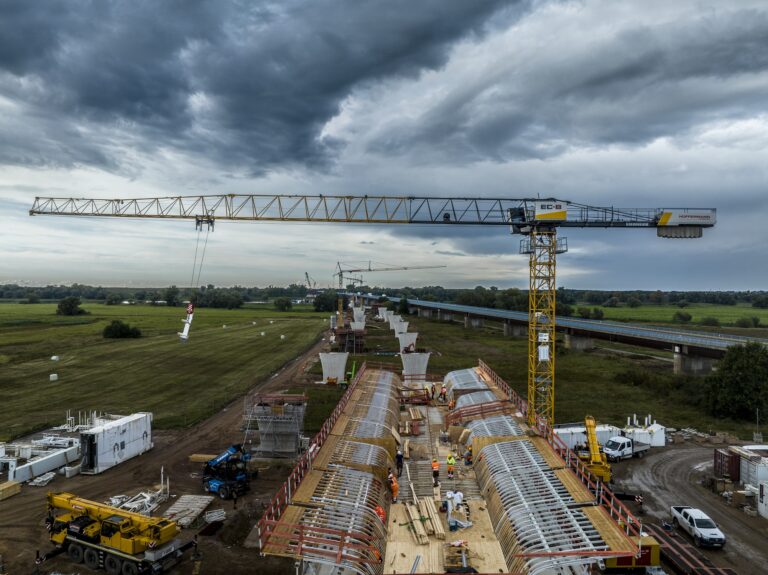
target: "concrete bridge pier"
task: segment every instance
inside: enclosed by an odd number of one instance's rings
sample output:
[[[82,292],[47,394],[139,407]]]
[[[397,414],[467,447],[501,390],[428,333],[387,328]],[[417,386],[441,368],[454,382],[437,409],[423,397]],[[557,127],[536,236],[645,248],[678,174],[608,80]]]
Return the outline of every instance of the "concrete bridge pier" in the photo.
[[[472,328],[482,328],[483,326],[483,319],[481,318],[472,318],[471,320],[471,324]]]
[[[518,337],[527,338],[528,334],[528,329],[527,325],[519,324],[512,324],[511,329],[511,335],[514,337]]]
[[[470,328],[470,318],[469,314],[465,314],[464,321],[464,326],[466,329]]]
[[[673,369],[675,374],[705,375],[711,373],[717,360],[707,357],[692,354],[687,346],[675,346],[673,360],[674,358]]]
[[[592,338],[587,336],[577,335],[570,333],[566,333],[564,336],[564,340],[565,348],[578,351],[582,351],[594,348],[594,342]]]

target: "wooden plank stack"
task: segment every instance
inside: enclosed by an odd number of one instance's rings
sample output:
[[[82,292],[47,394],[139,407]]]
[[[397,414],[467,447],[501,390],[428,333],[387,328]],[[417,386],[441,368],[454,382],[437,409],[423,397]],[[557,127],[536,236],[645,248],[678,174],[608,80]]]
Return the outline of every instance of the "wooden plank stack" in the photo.
[[[428,535],[424,525],[422,523],[418,507],[412,503],[406,503],[405,506],[409,524],[412,526],[412,531],[418,544],[425,545],[429,543]]]
[[[437,539],[444,540],[446,536],[445,531],[441,519],[441,517],[438,512],[433,499],[427,498],[422,498],[420,501],[420,507],[423,502],[427,515],[430,519],[431,526]]]
[[[0,500],[4,500],[21,492],[21,483],[16,481],[8,481],[0,484]]]

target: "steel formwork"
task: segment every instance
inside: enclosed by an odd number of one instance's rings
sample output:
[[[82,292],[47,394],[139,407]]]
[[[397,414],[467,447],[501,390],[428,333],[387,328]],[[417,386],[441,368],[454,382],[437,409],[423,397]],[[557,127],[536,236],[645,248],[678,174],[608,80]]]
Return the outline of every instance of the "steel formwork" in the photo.
[[[495,531],[502,545],[508,565],[513,570],[524,570],[532,575],[545,572],[560,573],[564,568],[576,565],[588,565],[596,560],[592,555],[601,552],[609,553],[607,545],[589,519],[575,506],[579,505],[548,465],[532,442],[524,440],[492,444],[485,447],[480,453],[476,467],[479,481],[488,502]]]
[[[292,557],[303,562],[306,571],[324,572],[330,568],[335,573],[356,573],[362,575],[381,575],[383,568],[382,560],[386,544],[386,527],[382,517],[388,508],[387,489],[384,480],[386,469],[392,465],[392,456],[388,448],[399,417],[397,382],[393,374],[387,372],[369,373],[364,364],[344,398],[313,442],[313,446],[291,475],[287,484],[278,494],[259,523],[259,540],[262,553]]]
[[[487,391],[482,391],[470,393],[460,396],[456,401],[455,409],[460,409],[472,405],[478,405],[495,401],[498,401],[498,398],[494,392],[489,390]]]
[[[479,419],[468,422],[466,426],[470,431],[470,438],[467,443],[471,443],[472,438],[479,437],[497,437],[520,436],[524,435],[523,431],[517,423],[512,417],[502,415],[500,416],[494,416],[483,419]]]
[[[489,389],[487,384],[481,378],[476,369],[470,368],[450,372],[445,375],[443,382],[447,389],[448,394],[451,398],[456,399],[462,395],[479,391],[484,391]]]

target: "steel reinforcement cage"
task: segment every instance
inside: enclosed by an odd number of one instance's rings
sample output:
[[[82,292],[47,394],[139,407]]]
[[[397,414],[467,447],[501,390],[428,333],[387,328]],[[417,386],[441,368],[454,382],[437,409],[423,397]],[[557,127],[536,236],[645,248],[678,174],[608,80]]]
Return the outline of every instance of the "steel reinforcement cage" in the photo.
[[[532,443],[528,439],[491,444],[481,450],[475,468],[507,565],[513,570],[524,571],[532,575],[563,566],[593,563],[596,553],[611,554],[596,528],[582,511],[574,507],[577,503]]]
[[[314,565],[345,569],[361,575],[380,575],[383,571],[382,559],[386,543],[386,528],[381,516],[388,507],[384,474],[392,460],[389,451],[393,428],[399,418],[399,396],[392,373],[384,372],[359,393],[360,383],[369,371],[364,363],[338,406],[313,441],[310,448],[265,512],[258,524],[259,545],[262,553],[293,557]],[[321,469],[312,469],[335,424],[343,415],[347,420],[343,430],[334,432],[333,452],[321,456]],[[311,473],[313,478],[303,486],[302,482]],[[349,401],[354,394],[354,404]]]
[[[383,569],[382,563],[383,551],[375,542],[386,540],[386,535],[361,532],[351,534],[348,529],[298,525],[278,527],[280,517],[291,502],[292,495],[312,468],[312,464],[370,365],[364,363],[337,406],[310,444],[310,449],[305,453],[266,509],[258,524],[259,541],[262,554],[276,533],[276,529],[291,528],[290,541],[286,546],[294,557],[302,557],[320,564],[347,568],[362,575],[380,575]],[[537,421],[536,429],[558,456],[562,458],[564,464],[595,496],[594,505],[604,510],[614,524],[619,526],[631,552],[612,552],[601,548],[599,542],[593,538],[590,529],[577,514],[568,518],[572,529],[583,531],[594,549],[578,549],[552,550],[558,543],[555,539],[542,543],[541,531],[536,535],[529,529],[529,537],[521,541],[526,545],[507,559],[510,572],[540,572],[553,566],[564,568],[571,566],[578,568],[588,557],[593,563],[598,557],[639,555],[640,521],[602,483],[598,482],[576,455],[544,422]],[[523,414],[527,414],[527,404],[509,385],[484,362],[479,360],[479,370],[510,398],[507,403]],[[396,366],[376,363],[375,368],[396,371]],[[501,491],[508,493],[511,488],[502,486]],[[510,530],[513,524],[506,522]],[[339,461],[335,456],[332,463]],[[504,445],[511,442],[490,445]]]
[[[613,492],[595,477],[578,457],[545,422],[537,419],[536,424],[539,433],[559,457],[563,459],[566,468],[571,470],[580,482],[586,486],[595,496],[595,505],[603,509],[614,523],[620,527],[627,543],[633,548],[633,554],[639,555],[640,551],[639,543],[642,527],[640,520],[618,499],[614,496]],[[482,360],[478,360],[478,365],[481,372],[506,394],[523,415],[527,413],[527,402],[509,386],[510,385]]]
[[[478,374],[474,368],[465,369],[452,371],[445,375],[444,382],[449,397],[456,400],[462,395],[476,392],[489,390],[488,386]]]
[[[478,405],[499,400],[493,391],[487,390],[489,391],[478,391],[462,395],[456,400],[455,409],[459,409],[473,405]]]

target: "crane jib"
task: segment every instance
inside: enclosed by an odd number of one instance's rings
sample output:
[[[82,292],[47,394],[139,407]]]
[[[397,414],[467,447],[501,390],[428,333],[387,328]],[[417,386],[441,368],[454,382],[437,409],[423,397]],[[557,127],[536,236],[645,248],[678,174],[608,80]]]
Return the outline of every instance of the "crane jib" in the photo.
[[[57,215],[91,217],[190,219],[210,225],[216,220],[235,221],[397,224],[425,225],[430,224],[512,226],[513,232],[525,233],[528,226],[611,228],[710,227],[716,223],[716,210],[695,208],[622,208],[590,206],[551,198],[472,198],[373,196],[223,195],[125,199],[97,199],[37,197],[30,211],[30,215]]]

